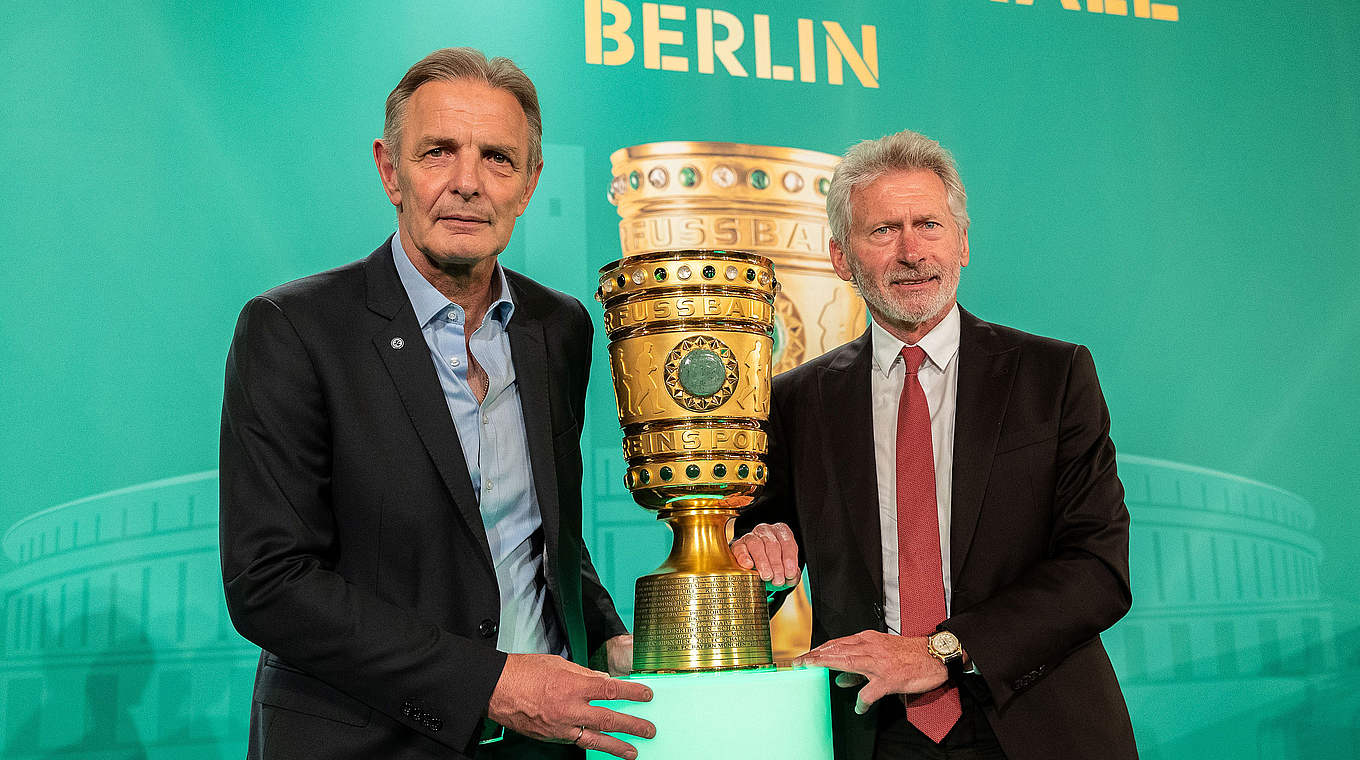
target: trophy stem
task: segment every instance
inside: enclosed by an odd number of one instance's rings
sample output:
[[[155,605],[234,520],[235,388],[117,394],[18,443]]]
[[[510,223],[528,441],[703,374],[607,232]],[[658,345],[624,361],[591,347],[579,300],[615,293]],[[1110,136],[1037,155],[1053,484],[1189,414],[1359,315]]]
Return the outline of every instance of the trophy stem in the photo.
[[[768,610],[764,584],[757,574],[736,564],[727,545],[727,523],[738,514],[735,508],[704,504],[714,500],[698,499],[669,505],[657,515],[674,531],[674,543],[669,557],[656,572],[639,578],[636,585],[634,672],[686,672],[764,667],[772,665]]]

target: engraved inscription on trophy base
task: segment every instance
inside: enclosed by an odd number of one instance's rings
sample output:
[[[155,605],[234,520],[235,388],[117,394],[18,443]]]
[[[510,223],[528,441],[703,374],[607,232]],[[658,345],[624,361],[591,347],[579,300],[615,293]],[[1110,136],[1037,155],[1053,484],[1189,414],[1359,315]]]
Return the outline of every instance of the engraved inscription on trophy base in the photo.
[[[754,573],[728,574],[663,573],[640,577],[636,587],[634,672],[694,671],[761,667],[773,664],[764,582]]]

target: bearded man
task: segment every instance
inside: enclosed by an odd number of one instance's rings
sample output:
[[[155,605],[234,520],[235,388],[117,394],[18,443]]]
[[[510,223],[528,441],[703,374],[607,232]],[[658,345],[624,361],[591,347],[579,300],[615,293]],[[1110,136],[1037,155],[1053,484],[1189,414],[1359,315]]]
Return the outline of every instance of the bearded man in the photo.
[[[852,146],[835,172],[828,197],[833,268],[865,298],[873,323],[858,339],[773,379],[768,484],[760,500],[738,521],[733,555],[768,581],[776,608],[807,566],[813,612],[812,650],[799,661],[840,671],[832,694],[836,758],[1135,758],[1136,750],[1127,709],[1099,634],[1125,615],[1131,603],[1128,569],[1128,516],[1116,467],[1108,413],[1087,348],[984,322],[956,305],[957,284],[969,259],[967,197],[951,154],[928,137],[906,131]]]

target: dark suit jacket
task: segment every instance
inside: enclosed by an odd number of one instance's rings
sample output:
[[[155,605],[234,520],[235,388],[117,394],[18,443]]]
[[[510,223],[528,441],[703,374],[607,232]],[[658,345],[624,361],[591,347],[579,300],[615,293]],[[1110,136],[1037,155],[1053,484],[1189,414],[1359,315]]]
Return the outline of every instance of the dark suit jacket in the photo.
[[[495,648],[500,600],[486,534],[456,433],[424,339],[394,266],[389,242],[363,260],[275,288],[247,304],[238,322],[227,365],[221,444],[221,551],[228,609],[239,632],[262,648],[252,711],[251,756],[265,758],[457,758],[475,750],[490,697],[506,659]],[[581,429],[593,330],[581,303],[507,270],[516,310],[508,328],[542,521],[544,573],[552,608],[577,663],[623,627],[591,564],[581,536]]]
[[[950,528],[953,615],[941,625],[957,634],[986,684],[971,676],[957,679],[979,696],[1000,743],[1012,760],[1136,757],[1125,701],[1098,635],[1125,614],[1131,602],[1128,574],[1128,518],[1109,434],[1109,417],[1087,349],[989,324],[962,310]],[[867,330],[860,338],[773,379],[769,466],[771,482],[757,503],[739,519],[738,535],[759,522],[786,522],[793,528],[808,568],[813,615],[812,645],[866,630],[884,630],[881,544],[870,404],[871,340]],[[877,715],[854,716],[854,690],[833,688],[833,716],[838,758],[871,758]]]

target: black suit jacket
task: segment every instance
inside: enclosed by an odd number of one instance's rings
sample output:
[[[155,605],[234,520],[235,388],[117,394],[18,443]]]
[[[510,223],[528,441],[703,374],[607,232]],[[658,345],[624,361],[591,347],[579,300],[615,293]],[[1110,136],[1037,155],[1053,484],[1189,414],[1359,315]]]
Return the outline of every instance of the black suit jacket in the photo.
[[[985,323],[962,309],[950,536],[952,616],[941,625],[957,635],[983,676],[957,678],[980,698],[1000,743],[1011,759],[1136,757],[1127,708],[1098,635],[1125,614],[1131,602],[1128,574],[1128,516],[1109,435],[1109,417],[1089,352],[1081,347]],[[884,630],[882,560],[870,401],[871,339],[867,330],[860,338],[773,379],[768,488],[738,523],[739,535],[758,522],[786,522],[793,528],[808,568],[813,615],[812,645],[866,630]],[[877,715],[854,716],[854,690],[833,688],[833,717],[838,758],[872,758]]]
[[[458,439],[422,333],[394,266],[390,241],[364,260],[275,288],[247,304],[239,319],[227,363],[221,444],[221,552],[228,609],[239,632],[262,648],[252,709],[251,756],[267,758],[454,758],[473,753],[506,655],[495,650],[500,600],[486,533]],[[579,301],[506,271],[516,309],[508,330],[541,514],[545,581],[560,630],[565,632],[572,659],[582,663],[606,638],[625,631],[589,560],[581,535],[581,432],[592,335],[590,319]]]

